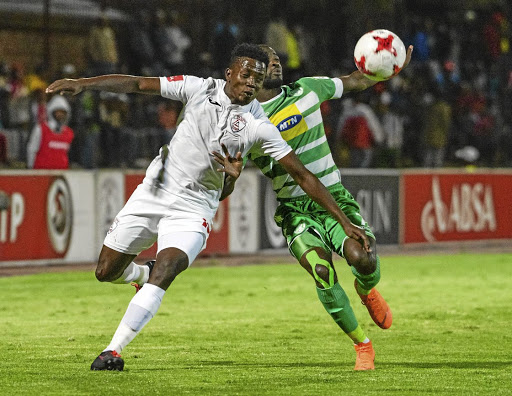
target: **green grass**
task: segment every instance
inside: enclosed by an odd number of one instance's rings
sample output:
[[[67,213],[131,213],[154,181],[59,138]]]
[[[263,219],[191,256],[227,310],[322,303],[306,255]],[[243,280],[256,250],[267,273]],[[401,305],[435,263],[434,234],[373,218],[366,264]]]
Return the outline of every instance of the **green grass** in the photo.
[[[353,372],[355,353],[349,340],[330,319],[317,299],[313,282],[302,268],[291,264],[193,268],[180,275],[168,291],[158,314],[123,352],[125,372],[92,372],[88,369],[92,361],[109,342],[134,292],[131,286],[98,283],[90,272],[54,273],[0,279],[0,351],[0,395],[97,395],[102,394],[161,395],[392,395],[396,394],[497,395],[512,394],[512,293],[511,289],[512,255],[462,254],[449,256],[387,257],[382,258],[383,275],[379,288],[394,310],[394,324],[388,331],[375,326],[358,300],[352,285],[353,277],[343,261],[337,262],[337,269],[359,320],[376,348],[376,370],[372,372]]]

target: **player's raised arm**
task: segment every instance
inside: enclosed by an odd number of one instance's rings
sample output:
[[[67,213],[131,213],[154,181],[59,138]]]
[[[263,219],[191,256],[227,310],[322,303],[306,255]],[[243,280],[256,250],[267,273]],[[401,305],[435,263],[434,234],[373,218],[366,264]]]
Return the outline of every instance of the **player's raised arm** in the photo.
[[[371,87],[375,85],[379,81],[372,80],[366,77],[360,70],[357,70],[348,75],[338,77],[343,81],[343,92],[357,91],[361,91]],[[408,65],[411,59],[414,46],[410,45],[407,50],[405,61],[403,67],[400,69],[402,70]]]
[[[144,77],[127,75],[113,74],[87,78],[71,79],[63,79],[55,81],[46,88],[46,93],[50,94],[55,93],[76,95],[84,90],[97,90],[118,93],[142,93],[160,95],[160,81],[158,77]]]
[[[338,222],[343,228],[348,236],[361,242],[367,252],[371,251],[369,242],[364,230],[354,225],[342,211],[326,187],[319,181],[317,177],[306,168],[293,151],[278,161],[307,194],[311,199],[326,209]]]

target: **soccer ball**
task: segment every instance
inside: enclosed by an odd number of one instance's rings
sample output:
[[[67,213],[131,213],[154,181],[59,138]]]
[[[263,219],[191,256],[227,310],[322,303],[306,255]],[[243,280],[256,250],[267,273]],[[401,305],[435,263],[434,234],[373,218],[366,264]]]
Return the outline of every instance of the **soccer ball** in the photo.
[[[399,72],[402,68],[404,64],[406,56],[406,50],[404,44],[398,36],[389,30],[381,29],[371,31],[363,35],[358,41],[354,50],[354,60],[357,67],[367,78],[376,81],[381,81],[388,80]]]

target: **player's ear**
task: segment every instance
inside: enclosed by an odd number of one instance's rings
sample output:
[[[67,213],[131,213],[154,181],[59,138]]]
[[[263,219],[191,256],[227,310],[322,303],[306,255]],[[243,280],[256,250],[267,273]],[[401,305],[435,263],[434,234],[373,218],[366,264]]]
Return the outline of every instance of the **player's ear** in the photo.
[[[225,75],[226,81],[230,81],[231,75],[232,75],[232,71],[231,68],[226,68],[225,71]]]

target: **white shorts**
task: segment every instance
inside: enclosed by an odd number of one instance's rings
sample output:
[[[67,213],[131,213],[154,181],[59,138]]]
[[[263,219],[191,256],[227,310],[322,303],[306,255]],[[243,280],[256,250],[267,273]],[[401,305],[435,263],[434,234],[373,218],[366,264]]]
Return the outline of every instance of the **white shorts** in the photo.
[[[175,247],[185,252],[188,256],[190,264],[205,247],[211,227],[211,219],[203,215],[184,209],[183,199],[169,194],[160,193],[158,197],[153,194],[147,186],[140,184],[116,217],[105,238],[104,245],[112,249],[125,254],[137,255],[142,251],[149,248],[158,240],[158,252],[166,248]],[[172,207],[178,206],[179,210]]]
[[[206,243],[203,233],[186,231],[187,232],[176,232],[163,235],[158,237],[158,250],[157,255],[162,250],[168,248],[176,248],[186,253],[188,257],[189,267],[198,255],[204,248]]]

